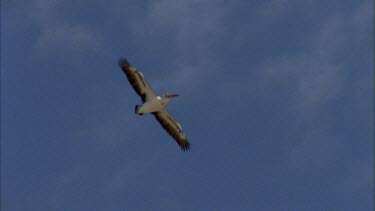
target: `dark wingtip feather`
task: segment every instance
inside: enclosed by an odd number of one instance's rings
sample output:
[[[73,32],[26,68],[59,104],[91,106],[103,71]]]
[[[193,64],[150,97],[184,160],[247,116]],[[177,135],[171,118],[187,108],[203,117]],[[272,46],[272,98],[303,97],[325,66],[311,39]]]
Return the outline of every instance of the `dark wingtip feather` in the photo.
[[[118,65],[121,67],[125,67],[130,66],[130,63],[126,60],[128,59],[123,58],[120,58],[118,62]]]
[[[180,146],[183,151],[188,151],[190,148],[190,143],[188,142],[186,143],[180,145]]]

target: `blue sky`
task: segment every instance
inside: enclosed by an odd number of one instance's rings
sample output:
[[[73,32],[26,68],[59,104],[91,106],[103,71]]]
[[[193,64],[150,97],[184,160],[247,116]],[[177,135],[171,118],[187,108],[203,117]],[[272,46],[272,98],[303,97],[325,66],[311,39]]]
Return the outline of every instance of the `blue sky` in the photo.
[[[281,0],[251,1],[218,1],[210,0],[102,1],[42,0],[20,1],[2,0],[1,6],[1,210],[373,210],[374,186],[374,85],[374,6],[371,0],[347,1]],[[117,59],[125,57],[142,72],[157,93],[178,92],[182,96],[168,103],[168,109],[183,127],[192,145],[189,152],[182,152],[151,115],[138,116],[133,113],[134,105],[140,103],[140,99],[131,88],[117,64]]]

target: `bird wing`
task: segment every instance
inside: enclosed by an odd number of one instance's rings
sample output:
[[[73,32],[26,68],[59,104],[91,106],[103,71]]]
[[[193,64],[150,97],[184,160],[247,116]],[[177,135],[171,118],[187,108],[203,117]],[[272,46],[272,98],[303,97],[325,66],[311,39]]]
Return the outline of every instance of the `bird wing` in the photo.
[[[161,111],[153,113],[155,117],[157,120],[161,125],[175,140],[179,145],[183,151],[185,151],[190,149],[190,144],[187,139],[186,136],[183,131],[182,128],[178,122],[174,120],[165,107]]]
[[[122,69],[131,85],[139,96],[140,96],[143,102],[143,103],[151,99],[154,99],[156,96],[155,92],[153,91],[147,82],[144,78],[143,74],[135,68],[125,59],[120,59],[118,63],[121,68]]]

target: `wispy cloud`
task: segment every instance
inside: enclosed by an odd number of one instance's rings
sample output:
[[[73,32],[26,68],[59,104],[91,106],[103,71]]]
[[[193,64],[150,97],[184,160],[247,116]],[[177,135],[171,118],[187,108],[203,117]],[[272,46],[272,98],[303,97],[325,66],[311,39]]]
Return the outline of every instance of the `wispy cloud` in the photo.
[[[326,167],[327,163],[335,159],[336,155],[335,153],[337,148],[340,144],[338,140],[329,133],[326,126],[321,125],[317,128],[311,129],[305,133],[301,140],[294,145],[290,147],[287,151],[289,158],[289,163],[293,168],[302,169],[306,166],[310,166],[311,169],[319,168],[323,169]]]
[[[211,39],[213,35],[223,29],[223,24],[221,23],[223,16],[222,6],[215,1],[206,0],[204,1],[189,1],[189,2],[180,0],[176,1],[168,0],[161,0],[153,3],[150,7],[149,14],[149,18],[153,24],[156,24],[160,27],[173,28],[174,30],[177,47],[184,51],[191,51],[195,49],[200,49],[200,47],[204,47],[205,43]]]
[[[183,1],[161,0],[152,2],[146,9],[146,14],[139,19],[135,20],[131,23],[131,33],[139,39],[149,39],[148,32],[157,31],[163,34],[154,34],[153,37],[161,36],[168,41],[168,45],[173,46],[175,52],[174,57],[169,59],[170,71],[165,80],[175,81],[186,88],[190,87],[193,88],[192,84],[199,82],[198,78],[206,77],[212,71],[213,67],[211,66],[214,62],[210,52],[209,46],[210,40],[215,39],[215,34],[219,32],[225,28],[222,22],[225,12],[219,2],[207,0],[205,1]],[[159,86],[156,81],[155,87]],[[169,46],[165,46],[167,50]]]
[[[336,65],[327,61],[323,61],[323,58],[310,55],[298,55],[294,57],[288,57],[266,63],[261,69],[260,75],[266,84],[268,83],[271,89],[277,89],[277,87],[286,85],[290,87],[290,92],[288,93],[291,101],[290,103],[300,110],[300,112],[305,113],[315,113],[325,103],[335,98],[343,87],[344,79],[347,75],[347,72]]]
[[[98,50],[100,45],[96,37],[93,32],[81,26],[73,26],[60,25],[56,26],[53,26],[43,29],[35,45],[35,51],[48,57],[51,53],[55,53],[64,51],[64,54],[79,53],[90,51],[94,51]]]
[[[102,47],[101,36],[95,31],[83,24],[68,22],[65,17],[60,14],[60,8],[64,2],[56,0],[52,1],[39,0],[35,0],[32,6],[33,8],[29,15],[38,29],[39,27],[39,35],[35,45],[35,55],[45,57],[62,53],[66,56],[75,55],[86,52],[98,51]]]
[[[353,55],[351,50],[360,46],[360,52],[366,51],[368,46],[363,45],[363,40],[369,38],[361,33],[372,33],[368,26],[372,18],[373,11],[369,11],[369,2],[365,2],[350,14],[336,13],[325,17],[321,21],[320,28],[307,38],[306,48],[296,51],[291,54],[276,56],[260,62],[257,77],[269,89],[269,93],[276,94],[283,89],[283,96],[298,117],[300,123],[306,125],[301,140],[295,139],[295,145],[286,148],[292,167],[301,168],[308,166],[323,168],[327,167],[331,161],[341,155],[343,145],[338,136],[331,132],[333,126],[323,120],[322,115],[334,118],[331,105],[337,105],[336,100],[348,95],[356,94],[369,96],[370,87],[371,65],[373,69],[373,54],[365,53],[361,56]],[[348,65],[348,61],[355,59],[362,62],[367,69],[356,69]],[[363,102],[363,98],[352,103],[359,107]],[[356,90],[348,90],[351,86]],[[368,172],[365,177],[369,177]]]
[[[8,104],[9,117],[15,128],[27,128],[21,136],[15,129],[7,143],[8,167],[11,171],[5,174],[9,184],[5,188],[7,206],[27,206],[36,209],[77,209],[119,207],[163,207],[172,210],[208,207],[204,196],[210,195],[217,182],[228,181],[221,185],[211,201],[224,201],[216,206],[243,206],[241,195],[255,196],[253,207],[273,210],[263,201],[271,195],[277,197],[285,194],[287,190],[301,190],[299,173],[313,173],[310,181],[319,184],[335,182],[331,187],[348,192],[362,190],[373,185],[373,161],[361,154],[373,136],[368,134],[372,118],[365,115],[373,104],[367,100],[373,97],[373,53],[372,49],[373,41],[373,2],[368,0],[361,1],[354,7],[346,2],[329,8],[312,0],[302,2],[295,0],[237,1],[193,0],[121,1],[80,1],[78,6],[72,1],[50,0],[33,0],[29,7],[19,3],[10,4],[17,13],[7,12],[7,31],[16,30],[7,35],[18,35],[10,43],[17,43],[19,38],[27,40],[27,47],[6,45],[11,55],[4,69],[25,71],[7,75],[5,94],[17,97]],[[195,147],[190,153],[181,153],[177,146],[150,114],[140,117],[133,113],[134,104],[141,102],[116,65],[116,58],[127,55],[131,63],[141,70],[158,93],[174,91],[193,96],[180,99],[182,108],[175,117],[181,122]],[[307,185],[298,196],[301,200],[300,208],[311,206],[311,198],[326,188],[311,189]],[[22,65],[17,60],[19,54],[34,56]],[[297,206],[293,197],[285,197],[284,206]],[[20,4],[30,19],[18,18]],[[333,205],[329,200],[323,199],[321,206]],[[246,164],[249,168],[235,167],[233,163]],[[50,58],[57,57],[62,61],[59,66]],[[88,59],[87,52],[100,52]],[[348,201],[342,206],[357,204]],[[326,177],[315,177],[322,172]],[[20,30],[25,24],[31,27]],[[19,155],[16,160],[9,155]],[[348,160],[356,160],[352,166]],[[231,177],[234,171],[238,179]],[[150,199],[145,206],[144,198]],[[28,30],[32,33],[19,33]]]
[[[343,174],[339,181],[337,189],[341,190],[342,191],[354,193],[361,191],[366,191],[375,189],[374,188],[374,164],[373,162],[369,162],[367,163],[351,163],[350,167],[349,168],[345,174]]]
[[[319,29],[309,39],[305,49],[292,55],[287,55],[269,59],[263,63],[260,68],[260,75],[266,83],[268,82],[271,87],[281,83],[292,85],[295,91],[291,91],[292,99],[301,112],[316,113],[326,103],[334,99],[342,93],[348,78],[352,72],[357,71],[346,68],[345,59],[351,54],[342,54],[348,49],[347,45],[353,41],[353,34],[347,30],[347,26],[356,28],[349,31],[363,32],[365,27],[362,23],[371,19],[371,14],[367,8],[368,4],[364,4],[364,6],[360,8],[351,15],[344,14],[328,16],[326,20],[322,20],[322,24]],[[356,36],[356,39],[361,39],[361,36]]]

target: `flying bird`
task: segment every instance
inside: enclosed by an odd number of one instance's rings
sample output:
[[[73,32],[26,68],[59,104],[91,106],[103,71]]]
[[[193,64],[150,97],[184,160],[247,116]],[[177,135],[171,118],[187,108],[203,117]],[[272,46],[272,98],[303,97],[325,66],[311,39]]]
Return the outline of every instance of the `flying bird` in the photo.
[[[126,59],[121,58],[118,63],[121,68],[125,74],[129,82],[134,89],[137,94],[142,98],[143,105],[135,105],[135,114],[142,115],[146,113],[150,113],[154,115],[157,120],[166,131],[171,135],[181,148],[184,152],[185,151],[190,149],[190,144],[187,139],[186,135],[184,133],[182,128],[178,122],[174,120],[168,111],[165,106],[170,99],[179,96],[179,94],[165,94],[161,97],[156,95],[155,93],[144,78],[143,74],[130,64]]]

